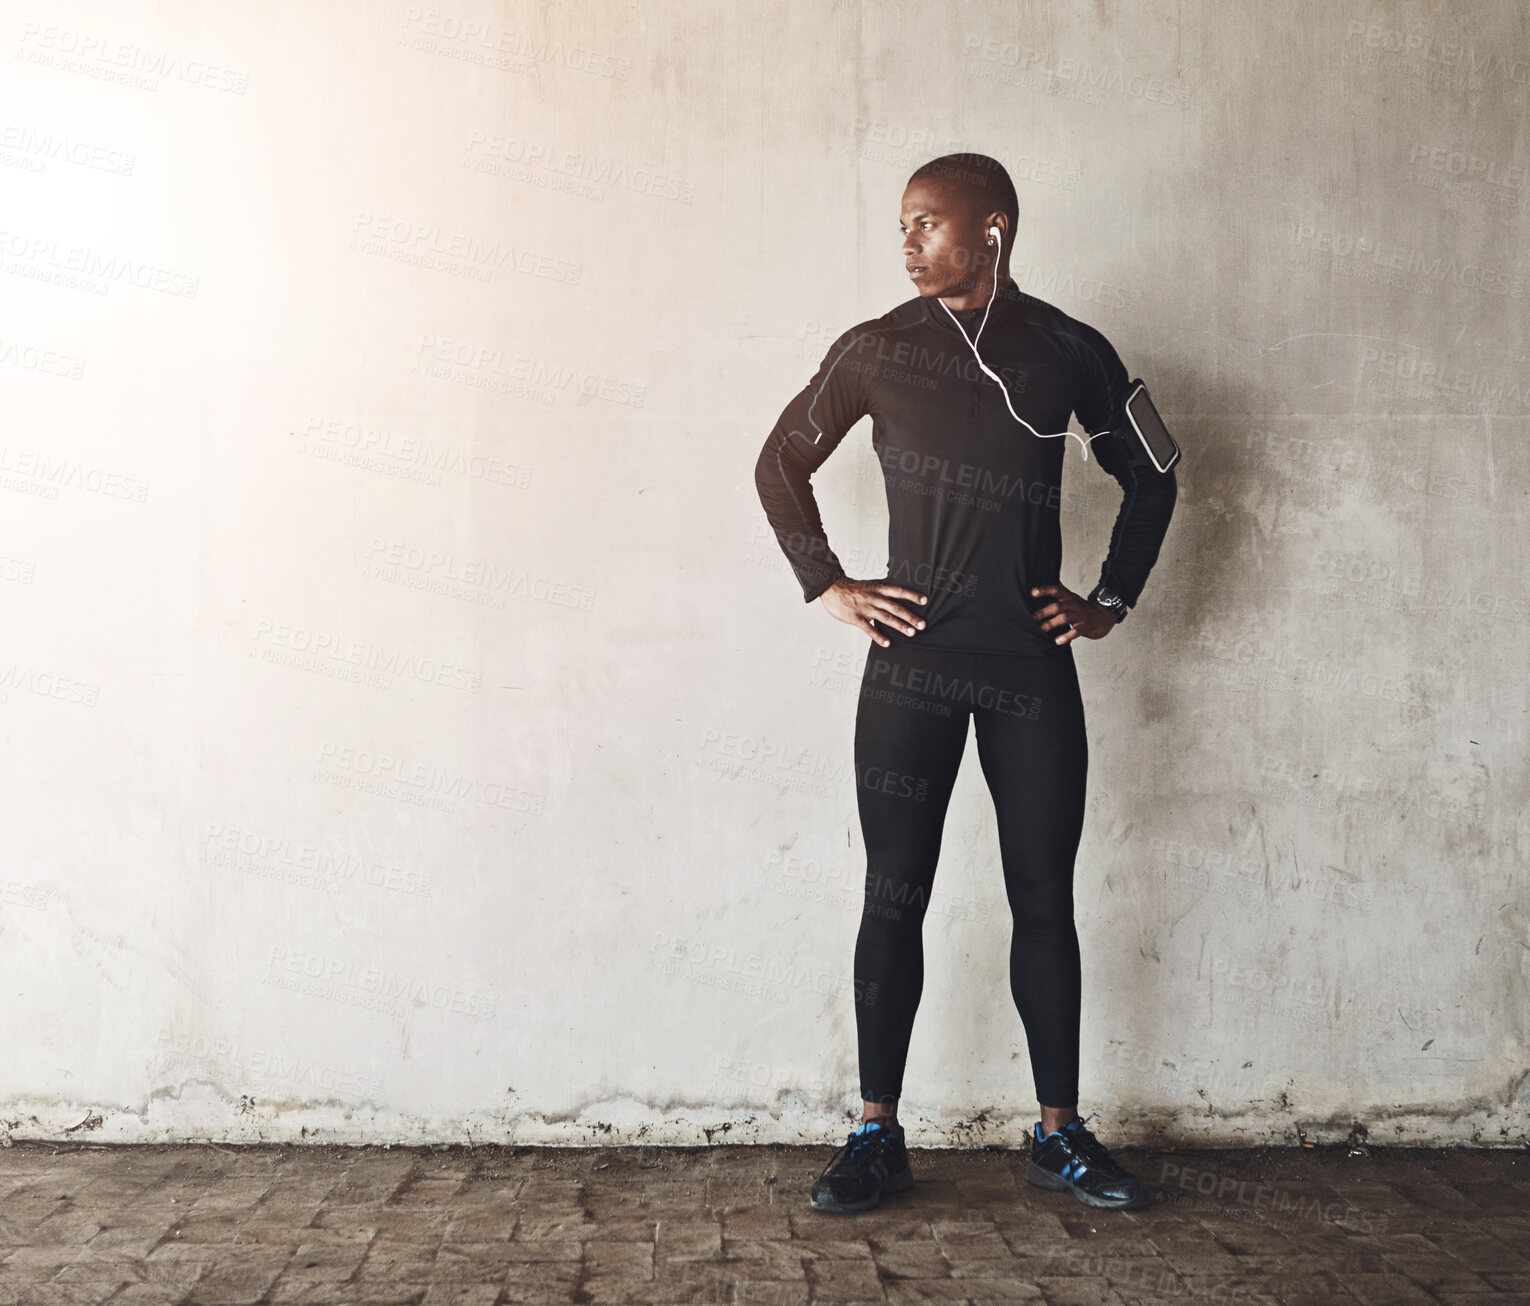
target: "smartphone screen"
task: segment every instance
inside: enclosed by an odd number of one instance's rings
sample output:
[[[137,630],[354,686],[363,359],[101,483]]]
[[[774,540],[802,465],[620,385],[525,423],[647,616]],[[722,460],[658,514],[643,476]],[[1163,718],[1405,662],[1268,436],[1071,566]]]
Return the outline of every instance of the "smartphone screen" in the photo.
[[[1139,380],[1127,400],[1126,412],[1159,472],[1166,472],[1179,457],[1180,451],[1161,419],[1143,383]]]

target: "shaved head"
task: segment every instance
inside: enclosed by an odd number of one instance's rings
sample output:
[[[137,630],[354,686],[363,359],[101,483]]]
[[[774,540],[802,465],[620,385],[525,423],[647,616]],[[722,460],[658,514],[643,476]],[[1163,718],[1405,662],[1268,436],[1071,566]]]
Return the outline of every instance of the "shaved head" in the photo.
[[[996,210],[1005,214],[1009,220],[1009,229],[1012,233],[1018,225],[1018,199],[1011,178],[1002,164],[988,156],[975,153],[957,153],[939,157],[924,164],[911,175],[909,182],[936,178],[946,183],[947,192],[959,197],[962,203],[969,206],[973,216],[980,217]]]

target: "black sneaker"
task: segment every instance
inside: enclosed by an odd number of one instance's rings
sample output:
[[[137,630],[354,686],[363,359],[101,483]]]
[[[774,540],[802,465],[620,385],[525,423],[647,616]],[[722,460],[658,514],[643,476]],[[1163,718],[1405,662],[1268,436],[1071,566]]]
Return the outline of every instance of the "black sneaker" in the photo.
[[[1118,1165],[1080,1119],[1076,1118],[1059,1130],[1044,1136],[1039,1119],[1034,1125],[1030,1159],[1025,1176],[1029,1183],[1054,1191],[1071,1191],[1078,1201],[1093,1208],[1128,1210],[1148,1206],[1151,1200],[1147,1189],[1131,1174]]]
[[[864,1124],[849,1135],[847,1143],[834,1155],[811,1189],[811,1207],[819,1212],[848,1213],[868,1211],[879,1206],[883,1194],[907,1191],[913,1184],[902,1128],[890,1131],[880,1123],[873,1121]]]

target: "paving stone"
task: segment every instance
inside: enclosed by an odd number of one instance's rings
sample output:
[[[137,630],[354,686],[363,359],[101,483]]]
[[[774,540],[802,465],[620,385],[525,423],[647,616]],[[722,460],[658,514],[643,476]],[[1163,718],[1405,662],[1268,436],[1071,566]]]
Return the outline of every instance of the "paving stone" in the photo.
[[[805,1281],[806,1275],[803,1265],[806,1250],[786,1239],[776,1241],[724,1238],[724,1261],[733,1267],[734,1273],[742,1279]]]
[[[810,1306],[810,1289],[804,1278],[803,1282],[782,1282],[741,1278],[735,1281],[734,1300],[739,1306]]]
[[[1104,1278],[1067,1277],[1040,1277],[1034,1282],[1048,1306],[1126,1306],[1124,1299],[1113,1290]]]
[[[755,1239],[788,1239],[791,1235],[791,1224],[785,1212],[776,1207],[758,1207],[724,1212],[721,1217],[724,1238]]]
[[[1430,1239],[1452,1258],[1468,1269],[1479,1272],[1530,1272],[1530,1261],[1511,1245],[1495,1237],[1466,1230],[1448,1234],[1441,1231],[1439,1236]],[[1530,1217],[1522,1225],[1520,1246],[1525,1248],[1530,1232]]]
[[[950,1278],[952,1266],[934,1239],[902,1242],[877,1239],[870,1244],[875,1262],[884,1280],[907,1279]]]
[[[511,1266],[501,1281],[506,1303],[539,1303],[572,1302],[578,1285],[583,1275],[583,1267],[573,1262],[523,1262]]]
[[[1432,1304],[1435,1299],[1423,1289],[1400,1274],[1395,1273],[1373,1274],[1353,1274],[1340,1270],[1339,1278],[1344,1287],[1360,1301],[1370,1306],[1404,1306],[1408,1303]]]
[[[828,1302],[849,1300],[860,1301],[883,1301],[885,1296],[877,1269],[869,1254],[863,1259],[810,1259],[805,1264],[808,1280],[812,1288],[811,1300]]]
[[[932,1234],[948,1257],[960,1256],[968,1260],[984,1257],[1012,1258],[1013,1254],[995,1225],[989,1220],[938,1220],[931,1223]]]
[[[814,1306],[821,1302],[1039,1302],[1065,1306],[1231,1299],[1288,1306],[1346,1303],[1530,1302],[1530,1179],[1518,1153],[1381,1151],[1362,1159],[1320,1151],[1140,1154],[1137,1173],[1190,1181],[1142,1212],[1097,1212],[1023,1183],[1018,1153],[916,1151],[916,1188],[861,1216],[826,1216],[809,1210],[805,1192],[824,1161],[823,1148],[388,1150],[268,1147],[52,1149],[21,1143],[0,1156],[0,1306],[105,1301],[114,1306],[422,1306],[423,1302]]]
[[[591,1227],[591,1232],[606,1241],[627,1241],[653,1244],[656,1240],[658,1226],[656,1220],[619,1217],[599,1217]]]
[[[103,1299],[100,1290],[92,1286],[49,1283],[21,1286],[12,1291],[0,1282],[0,1302],[7,1306],[97,1306]],[[158,1299],[162,1306],[163,1296]]]
[[[586,1218],[582,1212],[555,1218],[544,1214],[523,1215],[511,1236],[518,1241],[548,1241],[575,1240],[593,1235],[598,1230],[598,1221]]]
[[[656,1242],[657,1254],[667,1261],[716,1257],[722,1254],[721,1225],[717,1220],[702,1221],[669,1219],[659,1221]]]
[[[970,1301],[970,1288],[955,1280],[923,1279],[919,1280],[895,1280],[884,1283],[883,1288],[885,1301],[903,1306],[946,1306],[950,1303],[966,1303]]]
[[[1443,1263],[1444,1258],[1437,1253],[1435,1257],[1387,1255],[1388,1271],[1402,1275],[1436,1297],[1445,1294],[1493,1293],[1495,1288],[1481,1276],[1459,1265]]]
[[[423,1299],[422,1306],[492,1306],[500,1296],[501,1285],[497,1280],[485,1282],[446,1281],[433,1283]]]

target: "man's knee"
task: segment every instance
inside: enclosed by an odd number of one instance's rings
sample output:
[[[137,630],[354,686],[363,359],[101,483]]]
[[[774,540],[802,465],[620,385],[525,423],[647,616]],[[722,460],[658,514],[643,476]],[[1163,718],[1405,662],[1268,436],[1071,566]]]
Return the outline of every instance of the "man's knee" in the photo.
[[[929,891],[925,878],[891,875],[875,870],[868,870],[865,882],[863,916],[875,919],[919,924],[928,909]]]
[[[1065,895],[1038,890],[1022,890],[1011,895],[1010,900],[1016,933],[1031,937],[1054,935],[1076,935],[1075,906],[1071,892]]]

